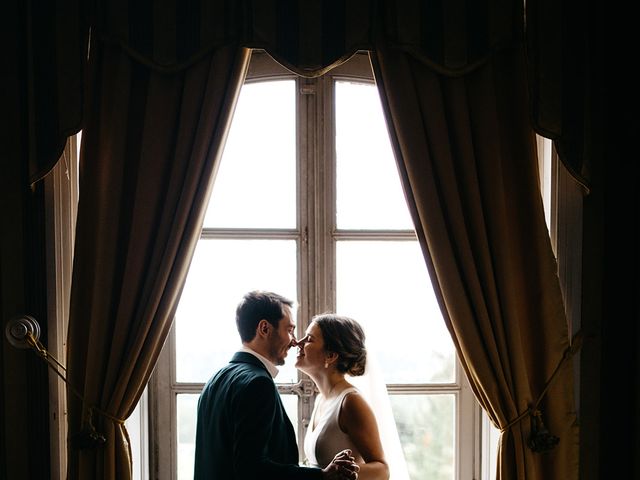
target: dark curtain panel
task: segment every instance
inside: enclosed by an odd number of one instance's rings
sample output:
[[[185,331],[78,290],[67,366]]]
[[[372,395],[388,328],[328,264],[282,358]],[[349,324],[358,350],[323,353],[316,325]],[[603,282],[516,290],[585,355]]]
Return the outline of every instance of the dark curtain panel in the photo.
[[[96,45],[91,57],[92,79],[81,153],[79,214],[77,224],[67,357],[70,439],[68,479],[126,479],[131,477],[131,459],[128,438],[123,422],[132,412],[145,387],[167,335],[193,252],[199,236],[205,208],[232,113],[248,64],[249,50],[233,46],[217,48],[185,70],[174,74],[161,74],[136,62],[118,47]],[[105,445],[93,448],[90,436],[92,425],[107,439]],[[75,396],[74,388],[86,399],[84,404]],[[87,406],[95,406],[97,410],[92,413]]]
[[[594,149],[594,136],[603,134],[592,122],[593,112],[601,109],[602,96],[598,90],[599,86],[593,82],[601,68],[598,58],[602,56],[600,41],[603,34],[604,19],[595,17],[599,12],[576,0],[532,0],[526,2],[526,18],[527,58],[531,95],[531,113],[534,127],[539,134],[553,140],[561,161],[577,181],[588,191],[592,172],[592,156],[599,154]]]
[[[19,47],[24,59],[27,83],[26,88],[29,148],[28,161],[29,182],[33,184],[49,173],[61,155],[68,137],[80,131],[82,119],[82,104],[85,62],[87,50],[88,32],[83,4],[77,0],[27,0],[21,3],[22,10],[20,18],[10,20],[24,23],[25,37]]]
[[[502,51],[467,75],[455,78],[439,74],[410,54],[378,43],[372,57],[413,218],[447,326],[478,401],[488,413],[494,425],[504,431],[501,437],[498,464],[498,479],[565,480],[578,478],[578,443],[571,368],[563,368],[538,408],[553,433],[561,438],[559,445],[547,454],[534,453],[527,445],[532,432],[529,414],[514,423],[517,418],[535,404],[570,345],[555,261],[546,227],[538,182],[534,135],[529,120],[522,50],[516,48]]]

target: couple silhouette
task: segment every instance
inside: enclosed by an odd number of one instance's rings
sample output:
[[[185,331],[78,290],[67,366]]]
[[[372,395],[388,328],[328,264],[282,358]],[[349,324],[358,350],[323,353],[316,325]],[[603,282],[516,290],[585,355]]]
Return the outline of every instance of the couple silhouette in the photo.
[[[347,376],[358,376],[364,374],[367,356],[364,331],[354,319],[332,314],[324,314],[314,317],[303,337],[297,341],[294,335],[295,324],[292,318],[293,301],[273,292],[253,291],[245,295],[236,308],[236,322],[242,346],[227,365],[218,371],[205,385],[198,403],[194,476],[195,480],[214,479],[260,480],[275,479],[369,480],[389,478],[389,469],[385,458],[375,417],[371,408],[357,389],[348,381]],[[304,444],[305,465],[300,465],[294,429],[286,413],[274,381],[279,365],[283,365],[291,347],[297,347],[296,367],[308,375],[315,383],[320,393],[316,400]]]

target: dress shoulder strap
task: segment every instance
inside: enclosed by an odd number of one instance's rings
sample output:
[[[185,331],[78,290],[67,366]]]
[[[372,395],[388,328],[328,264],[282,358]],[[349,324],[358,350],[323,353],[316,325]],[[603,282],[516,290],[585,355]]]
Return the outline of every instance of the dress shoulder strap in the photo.
[[[337,400],[341,405],[346,396],[352,393],[359,393],[359,390],[355,387],[352,386],[347,388],[340,392],[340,393],[337,398]]]
[[[334,405],[335,405],[334,414],[335,420],[338,421],[339,415],[344,401],[347,396],[353,393],[359,393],[358,389],[354,387],[349,387],[340,392],[340,394],[336,397]]]

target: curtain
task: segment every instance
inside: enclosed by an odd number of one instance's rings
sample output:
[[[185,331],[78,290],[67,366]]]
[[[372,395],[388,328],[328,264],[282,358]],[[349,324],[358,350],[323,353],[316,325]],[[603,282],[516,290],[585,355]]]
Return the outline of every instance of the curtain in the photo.
[[[29,0],[21,4],[19,24],[26,29],[22,45],[28,80],[30,155],[28,159],[30,183],[36,182],[49,172],[59,157],[67,137],[81,129],[85,63],[91,27],[93,37],[122,47],[135,58],[156,68],[177,71],[216,48],[234,42],[250,47],[267,49],[279,62],[301,75],[318,75],[343,61],[359,49],[371,49],[376,24],[381,23],[386,37],[446,72],[467,70],[483,60],[492,48],[512,42],[522,19],[512,17],[518,3],[496,0],[481,2],[457,0],[423,2],[419,0],[360,0],[338,1],[294,0],[198,0],[182,6],[177,1],[134,2],[98,1],[95,6],[74,0]],[[597,63],[597,45],[590,41],[602,20],[596,13],[573,0],[531,0],[526,2],[528,74],[532,99],[530,107],[534,127],[538,133],[554,140],[562,161],[578,181],[587,187],[591,169],[593,125],[588,121],[598,99],[588,79],[592,66]]]
[[[86,88],[78,220],[68,344],[68,379],[85,400],[84,405],[69,387],[69,420],[72,446],[69,461],[69,478],[129,478],[131,465],[124,421],[132,411],[144,388],[165,339],[198,235],[220,150],[247,63],[247,47],[264,48],[282,64],[302,75],[318,75],[343,61],[358,49],[372,49],[377,81],[382,92],[405,189],[421,244],[439,295],[443,314],[474,392],[496,426],[506,430],[501,439],[499,478],[571,479],[577,476],[577,442],[570,370],[564,367],[539,406],[551,431],[560,437],[560,444],[544,457],[528,450],[529,417],[512,423],[536,401],[569,344],[560,293],[537,185],[533,137],[528,119],[527,84],[521,52],[523,16],[514,2],[433,1],[224,0],[128,2],[98,1],[93,19],[90,80]],[[103,448],[90,448],[101,442],[91,427],[107,438]]]
[[[131,459],[127,433],[123,422],[132,412],[146,385],[168,333],[187,270],[199,235],[207,201],[232,113],[248,65],[249,51],[234,45],[216,48],[181,72],[160,73],[135,61],[120,48],[96,43],[90,62],[91,80],[82,141],[79,203],[69,325],[67,358],[70,438],[68,479],[131,479]]]
[[[602,134],[592,119],[598,116],[592,114],[602,108],[595,71],[602,63],[600,39],[604,30],[602,13],[575,0],[531,0],[526,2],[526,45],[528,73],[531,97],[530,109],[533,126],[539,134],[554,140],[554,145],[563,164],[587,194],[590,187],[594,158],[597,154],[597,140]]]
[[[563,367],[538,407],[549,430],[561,439],[559,444],[547,454],[535,453],[527,447],[533,417],[526,415],[519,421],[512,422],[534,405],[570,346],[562,299],[538,186],[534,134],[529,122],[525,70],[521,47],[502,50],[471,72],[456,77],[440,74],[410,54],[380,43],[375,48],[373,63],[410,208],[441,307],[462,364],[477,398],[495,425],[502,430],[499,452],[498,475],[499,479],[578,479],[578,441],[570,368]]]
[[[21,92],[11,92],[23,95],[28,105],[28,129],[25,136],[29,142],[28,167],[29,183],[33,185],[51,171],[62,154],[68,136],[77,133],[81,127],[84,74],[88,38],[84,16],[84,4],[78,0],[28,0],[16,2],[19,17],[7,22],[9,29],[23,29],[21,41],[17,46],[19,58],[24,62],[17,68],[24,69],[26,84]],[[3,12],[9,20],[12,15]]]

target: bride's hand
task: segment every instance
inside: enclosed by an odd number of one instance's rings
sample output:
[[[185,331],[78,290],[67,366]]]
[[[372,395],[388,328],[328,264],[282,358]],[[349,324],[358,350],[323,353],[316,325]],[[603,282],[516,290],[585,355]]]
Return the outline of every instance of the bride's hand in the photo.
[[[323,471],[323,479],[328,480],[357,480],[360,467],[355,463],[355,459],[352,455],[351,450],[345,449],[335,455],[332,461]]]
[[[346,459],[351,461],[355,461],[355,457],[354,459],[351,449],[344,449],[336,454],[333,459],[333,461],[342,459]]]

